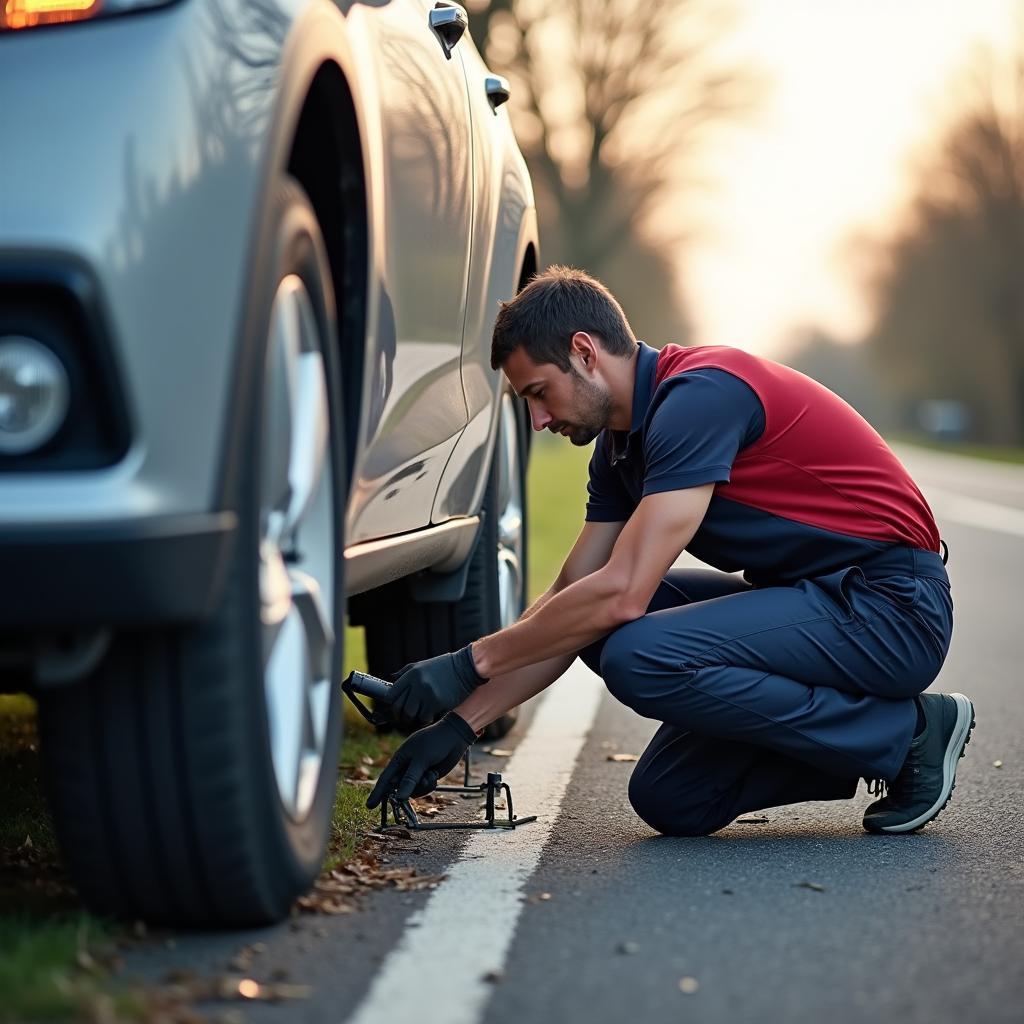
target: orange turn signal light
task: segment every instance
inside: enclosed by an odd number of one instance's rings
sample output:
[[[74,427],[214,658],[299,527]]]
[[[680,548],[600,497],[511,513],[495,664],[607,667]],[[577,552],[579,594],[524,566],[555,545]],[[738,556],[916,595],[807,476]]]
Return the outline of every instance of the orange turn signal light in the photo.
[[[12,30],[28,28],[40,25],[63,23],[90,19],[98,14],[103,4],[103,0],[0,0],[0,30]]]

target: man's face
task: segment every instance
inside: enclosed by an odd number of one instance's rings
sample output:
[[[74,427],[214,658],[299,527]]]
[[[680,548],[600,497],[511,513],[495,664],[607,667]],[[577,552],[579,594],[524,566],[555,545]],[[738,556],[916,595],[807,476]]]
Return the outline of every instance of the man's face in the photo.
[[[602,385],[584,376],[572,365],[568,373],[549,363],[535,364],[521,348],[517,348],[505,362],[503,369],[516,392],[527,400],[534,430],[548,429],[553,433],[565,435],[574,445],[584,446],[590,443],[607,424],[611,415],[611,397]]]

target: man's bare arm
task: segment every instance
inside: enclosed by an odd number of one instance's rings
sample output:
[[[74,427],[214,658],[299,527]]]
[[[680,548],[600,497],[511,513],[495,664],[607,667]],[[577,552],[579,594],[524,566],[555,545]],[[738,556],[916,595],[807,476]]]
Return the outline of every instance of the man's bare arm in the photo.
[[[471,644],[471,653],[478,672],[485,677],[511,673],[518,668],[579,650],[619,626],[642,616],[662,578],[699,528],[715,487],[709,484],[645,495],[618,537],[607,564],[557,593],[545,606],[545,613],[517,623]]]
[[[496,676],[475,690],[455,711],[478,731],[512,708],[538,694],[562,675],[575,659],[575,653],[561,655]],[[519,618],[520,622],[536,614],[553,597],[568,586],[603,567],[607,563],[624,523],[585,523],[583,528],[554,582]]]

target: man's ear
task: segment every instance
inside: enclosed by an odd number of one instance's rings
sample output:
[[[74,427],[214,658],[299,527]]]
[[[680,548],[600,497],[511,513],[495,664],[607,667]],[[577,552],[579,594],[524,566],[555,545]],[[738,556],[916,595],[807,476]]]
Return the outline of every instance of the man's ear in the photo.
[[[577,355],[586,367],[592,367],[596,359],[597,342],[591,334],[578,330],[571,339],[571,352]]]

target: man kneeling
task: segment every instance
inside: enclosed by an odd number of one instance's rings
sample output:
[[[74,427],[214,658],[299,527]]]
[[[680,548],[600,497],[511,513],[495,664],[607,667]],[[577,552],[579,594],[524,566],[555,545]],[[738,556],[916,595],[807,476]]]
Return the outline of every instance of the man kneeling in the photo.
[[[579,654],[621,702],[662,724],[634,770],[628,791],[634,809],[652,828],[670,835],[708,835],[746,812],[803,801],[851,798],[863,777],[880,797],[866,809],[863,826],[873,832],[912,832],[936,817],[952,794],[957,763],[974,728],[974,705],[962,694],[924,693],[943,665],[953,629],[950,589],[933,514],[906,470],[874,429],[835,393],[792,369],[733,348],[664,346],[659,352],[634,338],[622,309],[603,285],[582,272],[556,266],[540,275],[498,313],[491,358],[529,405],[533,428],[563,434],[576,446],[596,442],[590,462],[585,524],[555,583],[513,625],[455,652],[408,666],[396,677],[393,710],[408,724],[436,723],[413,734],[396,752],[367,800],[372,808],[394,790],[399,798],[428,793],[453,768],[484,726],[554,682]],[[683,549],[720,571],[672,569]]]

